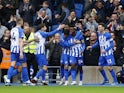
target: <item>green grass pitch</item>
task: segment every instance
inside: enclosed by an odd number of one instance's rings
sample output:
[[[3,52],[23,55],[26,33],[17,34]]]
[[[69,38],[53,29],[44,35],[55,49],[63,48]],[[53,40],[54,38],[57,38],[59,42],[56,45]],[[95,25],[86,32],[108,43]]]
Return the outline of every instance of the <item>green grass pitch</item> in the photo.
[[[87,86],[0,86],[0,93],[124,93],[124,87],[113,87],[115,86],[111,87],[103,87],[91,86],[93,87]]]

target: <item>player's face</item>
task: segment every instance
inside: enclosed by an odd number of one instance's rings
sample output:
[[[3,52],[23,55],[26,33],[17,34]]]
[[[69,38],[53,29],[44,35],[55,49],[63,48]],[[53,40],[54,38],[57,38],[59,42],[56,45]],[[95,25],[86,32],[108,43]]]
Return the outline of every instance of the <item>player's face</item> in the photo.
[[[46,31],[47,29],[46,25],[45,27],[44,25],[43,30]]]
[[[20,21],[21,26],[23,27],[24,24],[23,21],[24,20]]]
[[[98,31],[103,32],[104,31],[104,27],[101,25],[98,26]]]
[[[74,34],[75,33],[75,29],[72,27],[70,27],[70,34]]]

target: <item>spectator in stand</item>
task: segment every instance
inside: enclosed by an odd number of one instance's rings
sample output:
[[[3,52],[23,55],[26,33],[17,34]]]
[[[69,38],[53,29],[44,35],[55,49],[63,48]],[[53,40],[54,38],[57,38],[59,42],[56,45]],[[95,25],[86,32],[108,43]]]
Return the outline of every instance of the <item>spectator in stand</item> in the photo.
[[[9,20],[11,16],[12,15],[16,15],[16,6],[14,6],[18,4],[16,4],[16,0],[4,0],[5,6],[5,13],[4,18],[5,16],[5,21],[9,21]]]
[[[6,29],[7,31],[7,28],[1,24],[1,20],[0,22],[0,40],[3,36]]]
[[[33,22],[34,24],[33,19],[33,18],[35,11],[34,7],[33,6],[30,2],[30,0],[23,0],[23,2],[19,7],[19,13],[23,19],[25,21],[23,22],[28,22],[30,26],[33,26]]]
[[[47,27],[47,32],[49,32],[49,26],[51,26],[51,21],[49,19],[48,15],[46,14],[46,10],[42,9],[44,10],[38,12],[38,15],[36,20],[34,24],[37,30],[38,29],[39,31],[38,25],[43,24],[44,23]]]
[[[117,60],[119,56],[120,52],[120,46],[117,44],[119,44],[118,41],[119,41],[115,35],[115,32],[111,32],[111,35],[114,42],[114,56],[116,64],[117,66]]]
[[[100,1],[99,0],[96,4],[96,9],[95,7],[97,18],[98,19],[100,20],[99,23],[103,22],[106,23],[106,16],[105,11],[106,11],[102,2]]]
[[[6,25],[9,30],[10,30],[14,27],[16,26],[16,18],[17,20],[16,16],[11,15],[10,19],[7,23]]]
[[[107,28],[109,28],[110,32],[112,32],[116,30],[117,26],[120,22],[119,21],[118,14],[117,13],[113,13],[109,22],[108,23]]]
[[[107,19],[111,19],[110,18],[113,12],[114,13],[118,11],[118,7],[120,4],[120,0],[109,0],[111,1],[107,1],[105,2],[106,14]]]
[[[32,3],[36,11],[39,11],[41,8],[44,1],[47,1],[45,0],[31,0]],[[50,3],[54,2],[55,1],[51,1]],[[46,0],[48,1],[50,0]]]
[[[3,22],[5,22],[5,18],[4,17],[5,13],[4,9],[5,5],[4,0],[0,0],[0,18],[1,22],[5,23]]]
[[[52,13],[50,7],[49,9],[49,5],[48,1],[44,1],[42,7],[39,11],[42,12],[44,9],[46,11],[46,15],[47,15],[50,21],[52,21]]]
[[[85,26],[87,26],[85,27],[91,31],[96,31],[98,27],[98,23],[96,21],[93,17],[89,17],[88,20],[88,21]]]
[[[58,12],[55,16],[54,21],[53,19],[53,24],[63,23],[68,17],[69,15],[69,9],[67,7],[67,3],[62,3],[61,6],[61,10],[62,8],[61,13]]]
[[[74,10],[71,10],[69,17],[66,19],[64,23],[65,23],[65,24],[70,26],[71,25],[75,25],[79,20],[76,16],[76,14]]]
[[[124,6],[120,5],[118,10],[119,18],[120,23],[124,25]]]
[[[96,43],[97,41],[97,33],[96,32],[92,32],[90,36],[90,40],[85,43],[86,44],[86,48],[84,54],[84,64],[88,66],[98,66],[98,61],[100,53],[100,47],[98,46],[92,49],[88,50],[88,48],[87,47],[92,45]],[[89,58],[90,58],[90,59],[89,60]]]
[[[7,29],[4,33],[3,37],[0,39],[0,64],[2,61],[2,56],[3,58],[2,54],[3,54],[1,50],[1,48],[3,48],[7,50],[10,50],[10,42],[11,44],[10,39],[10,31],[8,30]],[[7,74],[7,70],[9,69],[1,69],[1,73],[2,71],[1,76],[1,82],[4,83],[4,81],[3,76]]]

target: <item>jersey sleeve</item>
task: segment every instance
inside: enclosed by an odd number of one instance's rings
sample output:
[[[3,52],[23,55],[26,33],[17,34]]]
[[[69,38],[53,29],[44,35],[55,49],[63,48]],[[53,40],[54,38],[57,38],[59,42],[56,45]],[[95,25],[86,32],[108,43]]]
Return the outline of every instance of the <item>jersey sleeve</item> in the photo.
[[[86,46],[85,45],[84,39],[81,40],[82,48],[82,52],[84,52]]]
[[[75,38],[76,39],[78,39],[79,40],[82,34],[83,33],[79,30],[80,31],[77,31]]]
[[[24,36],[24,34],[23,29],[19,28],[18,31],[19,29],[19,38],[23,38]]]
[[[40,34],[45,38],[46,38],[55,34],[60,30],[54,30],[50,32],[41,32]]]
[[[99,42],[98,41],[92,45],[92,48],[94,48],[98,46],[99,46]]]
[[[109,47],[105,49],[105,51],[109,51],[110,49],[114,47],[114,44],[111,34],[107,34],[107,38],[110,44],[110,46]]]

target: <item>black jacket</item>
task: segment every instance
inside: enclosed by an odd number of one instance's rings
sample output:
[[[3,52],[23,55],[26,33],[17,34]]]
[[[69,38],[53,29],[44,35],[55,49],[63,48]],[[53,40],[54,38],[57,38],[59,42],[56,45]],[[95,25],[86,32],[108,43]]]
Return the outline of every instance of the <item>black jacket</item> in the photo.
[[[100,53],[100,47],[98,45],[97,47],[90,49],[92,50],[86,50],[85,48],[84,55],[84,64],[88,66],[98,66],[98,62]],[[90,42],[87,42],[86,45],[86,47],[90,45]]]
[[[60,61],[62,50],[61,46],[60,46],[54,42],[54,40],[50,42],[45,45],[47,50],[48,48],[49,50],[49,54],[48,61],[49,65],[56,66],[56,65],[60,65]],[[56,48],[58,52],[57,51],[57,55],[54,55],[55,50]],[[52,57],[56,56],[58,58],[55,59]]]

